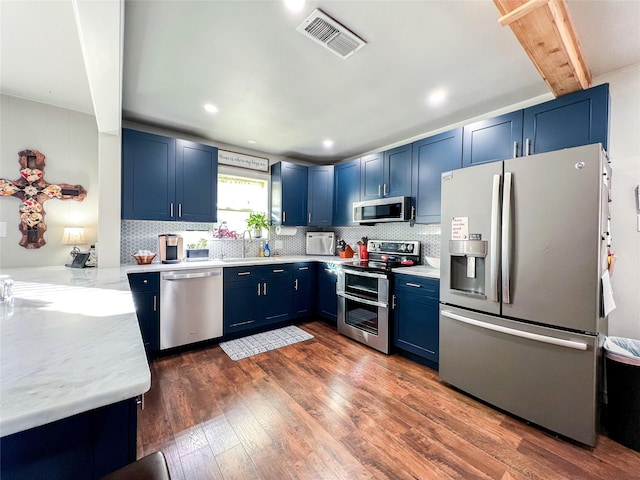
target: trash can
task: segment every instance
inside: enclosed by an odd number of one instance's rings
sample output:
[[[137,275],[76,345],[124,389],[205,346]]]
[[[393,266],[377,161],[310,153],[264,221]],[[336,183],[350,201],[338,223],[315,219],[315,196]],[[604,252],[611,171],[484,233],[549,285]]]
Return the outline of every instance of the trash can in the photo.
[[[640,452],[640,340],[636,340],[619,337],[607,337],[604,344],[607,394],[608,404],[607,408],[608,428],[610,438],[628,447]]]

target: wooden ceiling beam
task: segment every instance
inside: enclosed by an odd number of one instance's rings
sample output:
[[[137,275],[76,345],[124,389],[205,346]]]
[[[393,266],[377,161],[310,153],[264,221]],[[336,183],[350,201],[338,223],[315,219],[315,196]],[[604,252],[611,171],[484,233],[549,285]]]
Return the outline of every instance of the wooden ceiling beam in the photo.
[[[566,0],[493,0],[500,14],[499,22],[503,25],[509,25],[516,37],[554,95],[559,96],[591,87],[591,76],[585,61],[567,9]]]

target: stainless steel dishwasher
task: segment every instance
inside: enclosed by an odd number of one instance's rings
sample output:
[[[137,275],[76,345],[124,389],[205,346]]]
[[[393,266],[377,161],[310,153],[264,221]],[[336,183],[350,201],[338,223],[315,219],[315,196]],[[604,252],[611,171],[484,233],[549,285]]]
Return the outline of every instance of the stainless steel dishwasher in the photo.
[[[160,286],[160,349],[162,350],[222,336],[223,332],[223,285],[222,268],[213,268],[162,272]]]

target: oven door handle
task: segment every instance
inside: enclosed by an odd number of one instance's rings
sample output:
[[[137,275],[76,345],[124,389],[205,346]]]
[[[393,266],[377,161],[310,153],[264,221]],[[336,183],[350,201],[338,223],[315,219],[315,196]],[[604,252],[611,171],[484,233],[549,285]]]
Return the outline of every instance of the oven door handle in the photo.
[[[338,291],[337,294],[338,296],[360,303],[368,305],[373,306],[388,308],[388,304],[383,302],[379,302],[365,299],[346,293],[342,291]]]
[[[371,278],[382,279],[386,279],[388,275],[384,274],[374,273],[370,272],[366,272],[358,270],[354,270],[347,268],[342,267],[341,271],[343,275],[352,275]]]

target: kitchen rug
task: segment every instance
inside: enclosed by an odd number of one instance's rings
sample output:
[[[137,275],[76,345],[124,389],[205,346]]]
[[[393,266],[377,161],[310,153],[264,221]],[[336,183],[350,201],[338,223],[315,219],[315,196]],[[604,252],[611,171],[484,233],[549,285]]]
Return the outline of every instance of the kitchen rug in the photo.
[[[225,342],[219,344],[222,349],[231,359],[235,361],[261,353],[297,343],[314,338],[312,335],[295,326],[289,326]]]

